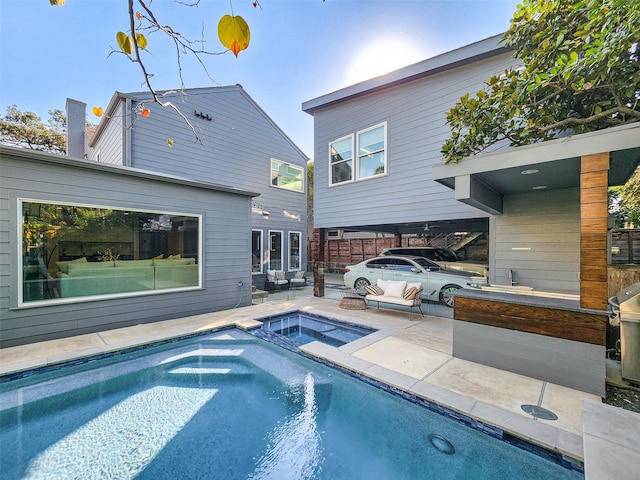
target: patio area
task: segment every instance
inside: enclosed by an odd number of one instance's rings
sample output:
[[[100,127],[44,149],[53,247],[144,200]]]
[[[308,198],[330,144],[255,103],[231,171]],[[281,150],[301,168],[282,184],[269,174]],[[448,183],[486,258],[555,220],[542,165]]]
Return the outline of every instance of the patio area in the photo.
[[[346,310],[339,308],[341,276],[325,279],[326,297],[314,298],[312,286],[271,294],[259,304],[236,309],[107,331],[0,350],[0,375],[13,372],[227,326],[249,329],[260,324],[255,319],[282,312],[300,310],[375,328],[377,332],[338,348],[315,342],[300,347],[306,354],[374,379],[564,455],[585,462],[585,478],[633,478],[640,469],[640,415],[604,404],[597,396],[452,357],[452,321],[450,310],[435,304],[424,305],[425,317],[416,314],[410,322],[408,311],[370,307],[365,310]],[[557,414],[557,421],[535,418],[521,409],[524,404],[538,406]]]

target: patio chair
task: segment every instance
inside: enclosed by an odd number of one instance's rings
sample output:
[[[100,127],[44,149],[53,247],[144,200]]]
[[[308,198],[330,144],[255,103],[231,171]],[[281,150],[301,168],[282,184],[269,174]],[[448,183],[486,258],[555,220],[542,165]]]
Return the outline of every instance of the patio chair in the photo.
[[[265,284],[265,290],[272,292],[276,290],[283,290],[288,289],[289,285],[289,281],[286,279],[285,272],[280,270],[267,270],[267,276]]]
[[[303,288],[306,284],[305,272],[303,271],[295,271],[293,275],[289,280],[289,281],[291,288],[299,287]]]

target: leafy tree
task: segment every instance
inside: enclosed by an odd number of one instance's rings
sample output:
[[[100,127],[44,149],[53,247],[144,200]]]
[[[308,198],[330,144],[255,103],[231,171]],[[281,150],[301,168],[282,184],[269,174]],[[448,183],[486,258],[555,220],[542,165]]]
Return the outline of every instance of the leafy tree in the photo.
[[[620,228],[630,224],[637,228],[640,227],[640,167],[638,167],[633,175],[625,185],[610,188],[609,198],[610,210],[616,220],[616,227]]]
[[[62,154],[66,154],[66,117],[63,111],[58,109],[49,110],[49,119],[47,125],[43,123],[41,117],[30,111],[22,112],[16,105],[8,107],[5,115],[0,118],[0,143],[8,145]]]
[[[451,137],[443,144],[442,151],[446,162],[456,162],[465,157],[482,152],[488,147],[504,140],[512,147],[552,139],[562,132],[583,133],[632,122],[640,121],[640,0],[525,0],[519,6],[503,39],[504,45],[514,48],[516,58],[522,61],[522,68],[508,70],[487,80],[486,87],[473,96],[465,95],[447,114],[447,122],[451,128]]]

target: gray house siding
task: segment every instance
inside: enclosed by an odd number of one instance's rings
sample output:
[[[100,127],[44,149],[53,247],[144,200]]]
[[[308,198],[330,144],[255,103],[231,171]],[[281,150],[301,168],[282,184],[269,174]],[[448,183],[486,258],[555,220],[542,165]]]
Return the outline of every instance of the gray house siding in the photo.
[[[580,194],[579,189],[569,189],[507,196],[504,199],[504,215],[492,217],[490,221],[490,268],[492,283],[503,285],[509,284],[509,270],[513,271],[513,276],[518,285],[533,287],[536,290],[562,292],[580,294]]]
[[[92,138],[89,143],[90,146],[86,153],[88,159],[115,165],[126,165],[125,159],[127,158],[125,154],[126,150],[125,140],[126,130],[123,126],[129,124],[129,120],[126,114],[125,107],[126,101],[120,100],[114,106],[113,113],[110,115],[113,120],[108,123],[103,131],[97,130],[95,135],[99,138]]]
[[[486,214],[454,200],[453,192],[431,180],[431,166],[442,161],[440,150],[450,132],[445,122],[445,114],[465,93],[478,91],[490,75],[503,71],[515,63],[510,53],[503,53],[489,59],[437,73],[403,84],[372,91],[362,96],[317,108],[313,111],[315,140],[314,220],[315,227],[324,228],[376,224],[486,217]],[[387,123],[387,176],[335,186],[329,186],[329,142],[383,122]]]
[[[301,256],[306,259],[306,185],[302,193],[271,186],[271,158],[302,168],[305,183],[307,158],[240,86],[188,89],[185,93],[164,96],[162,101],[170,101],[184,113],[198,135],[199,141],[195,138],[194,133],[174,110],[151,103],[144,104],[150,111],[148,118],[132,115],[131,141],[130,152],[123,155],[131,157],[131,167],[242,189],[246,189],[260,193],[255,203],[270,213],[268,220],[259,213],[252,214],[251,228],[262,230],[265,240],[269,230],[282,230],[286,240],[290,231],[302,232]],[[118,143],[117,138],[123,139],[123,128],[120,122],[111,121],[93,147],[101,152],[100,161],[118,156],[123,143]],[[148,93],[131,94],[137,99],[130,102],[133,110],[148,98]],[[288,265],[288,246],[285,245],[285,265]],[[170,149],[167,138],[174,144]],[[120,137],[115,132],[116,128],[120,130]]]
[[[238,281],[250,286],[251,209],[252,193],[245,191],[178,179],[36,152],[0,147],[1,184],[0,213],[0,345],[4,347],[173,318],[233,308],[237,304],[243,306],[252,303],[246,287],[242,301]],[[17,235],[20,228],[19,197],[46,201],[177,212],[202,216],[202,287],[170,293],[158,291],[104,300],[79,299],[73,303],[18,307],[19,269],[23,267]]]

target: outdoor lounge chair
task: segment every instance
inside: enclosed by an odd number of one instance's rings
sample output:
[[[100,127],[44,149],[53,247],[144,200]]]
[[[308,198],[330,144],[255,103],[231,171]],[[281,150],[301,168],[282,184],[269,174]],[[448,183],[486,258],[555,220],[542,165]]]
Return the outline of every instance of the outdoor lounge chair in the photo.
[[[289,283],[291,287],[292,288],[296,287],[300,287],[303,288],[306,284],[305,272],[303,271],[295,271],[293,276],[289,279]]]
[[[283,290],[288,289],[289,285],[289,281],[286,279],[285,272],[280,270],[267,270],[267,276],[265,284],[265,290],[272,292],[276,290]]]

